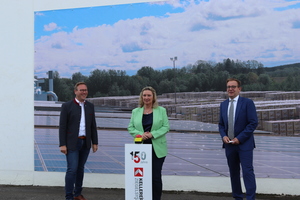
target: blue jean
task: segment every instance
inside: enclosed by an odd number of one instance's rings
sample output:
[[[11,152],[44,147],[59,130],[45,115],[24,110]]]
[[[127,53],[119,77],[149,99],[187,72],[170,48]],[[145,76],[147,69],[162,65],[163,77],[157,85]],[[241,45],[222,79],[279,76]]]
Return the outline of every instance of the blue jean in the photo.
[[[86,148],[86,141],[83,139],[78,139],[77,145],[77,149],[75,150],[68,150],[67,153],[66,157],[67,161],[67,170],[65,178],[65,187],[66,199],[73,199],[73,196],[77,196],[81,195],[83,179],[84,175],[84,166],[87,160],[90,151],[91,150]]]

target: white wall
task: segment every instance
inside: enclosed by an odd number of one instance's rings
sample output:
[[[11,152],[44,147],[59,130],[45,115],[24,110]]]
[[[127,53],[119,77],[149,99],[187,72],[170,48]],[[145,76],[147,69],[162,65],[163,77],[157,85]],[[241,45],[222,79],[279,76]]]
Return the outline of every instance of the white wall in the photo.
[[[64,186],[64,173],[52,172],[34,172],[34,123],[33,102],[34,48],[34,11],[38,11],[73,8],[141,2],[158,1],[156,0],[64,0],[0,0],[0,23],[1,27],[0,32],[0,75],[1,86],[0,91],[1,95],[0,108],[1,112],[0,125],[0,156],[1,160],[0,165],[0,184],[10,185],[31,185],[60,186]],[[230,186],[229,178],[209,177],[164,176],[164,190],[178,190],[212,192],[230,192]],[[300,181],[295,179],[257,179],[258,189],[258,193],[267,193],[300,195]],[[113,188],[124,188],[124,175],[108,174],[86,174],[85,179],[85,186],[90,187]]]
[[[33,105],[33,50],[33,1],[0,0],[0,66],[1,94],[0,108],[1,112],[0,125],[1,129],[0,134],[0,184],[15,184],[19,182],[25,184],[32,184],[33,179],[34,159],[34,148]]]

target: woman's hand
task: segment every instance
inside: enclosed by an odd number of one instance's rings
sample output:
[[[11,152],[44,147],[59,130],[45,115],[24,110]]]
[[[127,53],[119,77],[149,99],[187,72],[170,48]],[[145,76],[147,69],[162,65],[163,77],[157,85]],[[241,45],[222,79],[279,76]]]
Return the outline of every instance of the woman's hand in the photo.
[[[143,140],[145,140],[153,138],[152,134],[150,133],[152,132],[144,132],[142,136]]]

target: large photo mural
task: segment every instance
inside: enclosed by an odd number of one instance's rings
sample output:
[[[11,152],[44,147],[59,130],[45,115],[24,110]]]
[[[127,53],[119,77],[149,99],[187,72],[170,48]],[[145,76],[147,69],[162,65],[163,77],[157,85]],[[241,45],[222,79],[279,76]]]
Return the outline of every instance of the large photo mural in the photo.
[[[159,104],[167,109],[170,125],[170,131],[167,135],[169,153],[163,168],[163,175],[208,176],[229,176],[221,138],[218,132],[219,108],[220,102],[226,100],[226,79],[233,76],[242,80],[243,86],[242,95],[253,99],[257,109],[259,125],[256,131],[257,145],[255,152],[254,163],[257,177],[286,178],[300,178],[300,172],[297,166],[300,161],[300,153],[296,146],[299,140],[300,124],[296,109],[300,98],[299,90],[300,62],[300,2],[288,0],[256,0],[252,1],[234,0],[221,1],[215,0],[173,0],[147,3],[140,3],[35,12],[34,40],[35,54],[34,60],[35,132],[35,170],[66,172],[66,156],[59,151],[58,130],[61,104],[74,98],[73,86],[80,81],[86,82],[88,87],[88,100],[95,105],[99,144],[99,151],[90,154],[85,170],[91,173],[107,173],[124,174],[124,145],[134,142],[127,129],[132,109],[138,106],[138,94],[144,86],[151,86],[157,90]],[[283,158],[280,163],[274,163],[274,157]],[[277,145],[280,141],[283,148],[278,150]],[[278,114],[278,105],[284,105]],[[289,100],[283,104],[280,100]],[[286,167],[286,162],[290,163],[290,167]],[[269,171],[264,170],[268,166]],[[287,122],[278,121],[291,120]]]

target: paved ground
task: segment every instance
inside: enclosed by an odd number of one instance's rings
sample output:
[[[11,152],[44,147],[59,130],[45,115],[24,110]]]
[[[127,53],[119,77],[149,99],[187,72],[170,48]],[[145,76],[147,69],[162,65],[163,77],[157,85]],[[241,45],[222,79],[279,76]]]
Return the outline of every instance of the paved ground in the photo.
[[[27,186],[3,186],[3,184],[0,188],[0,199],[3,200],[49,200],[53,200],[64,199],[64,189],[61,187],[49,187]],[[161,200],[231,200],[233,199],[230,194],[218,193],[217,194],[211,193],[185,192],[164,192]],[[84,196],[89,200],[125,200],[125,191],[121,189],[102,189],[84,188]],[[300,196],[290,196],[268,195],[257,195],[257,200],[299,200]]]

